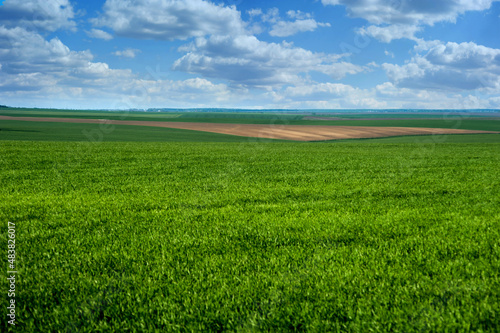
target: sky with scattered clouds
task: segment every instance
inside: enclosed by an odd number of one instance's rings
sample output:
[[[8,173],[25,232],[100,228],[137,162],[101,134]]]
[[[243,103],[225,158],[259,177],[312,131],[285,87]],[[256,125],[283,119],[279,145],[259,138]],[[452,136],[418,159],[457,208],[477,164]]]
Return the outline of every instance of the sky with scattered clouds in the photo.
[[[430,109],[500,109],[500,0],[161,0],[4,0],[0,7],[0,104],[14,106],[92,109],[165,108],[204,108],[376,109],[393,108]]]

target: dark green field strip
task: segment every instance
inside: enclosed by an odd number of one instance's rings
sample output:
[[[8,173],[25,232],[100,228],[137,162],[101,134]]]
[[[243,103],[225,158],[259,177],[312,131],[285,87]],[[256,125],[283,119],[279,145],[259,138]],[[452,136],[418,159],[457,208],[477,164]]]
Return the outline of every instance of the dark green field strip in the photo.
[[[500,211],[500,144],[391,144],[273,143],[81,143],[4,141],[0,143],[0,247],[6,249],[7,221],[15,222],[20,278],[16,285],[17,331],[30,332],[227,331],[402,332],[498,332],[500,328]],[[7,320],[0,321],[0,331],[7,331]]]
[[[118,141],[131,142],[240,142],[255,141],[264,142],[281,141],[271,139],[251,138],[222,134],[189,130],[154,127],[119,125],[84,124],[74,123],[39,122],[4,120],[0,120],[0,140],[53,141],[67,141],[114,142]]]

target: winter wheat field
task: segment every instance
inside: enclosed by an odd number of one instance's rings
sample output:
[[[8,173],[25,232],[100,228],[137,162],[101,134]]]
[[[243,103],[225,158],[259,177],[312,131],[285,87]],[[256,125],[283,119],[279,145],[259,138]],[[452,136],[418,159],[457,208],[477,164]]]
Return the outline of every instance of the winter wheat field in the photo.
[[[4,254],[2,331],[35,332],[119,332],[261,331],[416,332],[462,331],[495,332],[500,331],[500,119],[498,111],[413,111],[251,112],[192,110],[161,112],[83,111],[1,108],[0,113],[0,192],[1,246]],[[14,303],[15,326],[8,323]],[[336,136],[343,129],[352,136]],[[377,133],[377,139],[360,133]]]

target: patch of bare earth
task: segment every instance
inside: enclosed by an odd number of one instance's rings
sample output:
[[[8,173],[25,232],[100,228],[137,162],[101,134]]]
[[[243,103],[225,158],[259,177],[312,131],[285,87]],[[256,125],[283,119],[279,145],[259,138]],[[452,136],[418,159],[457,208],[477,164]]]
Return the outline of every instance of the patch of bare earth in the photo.
[[[300,125],[277,125],[243,124],[209,123],[175,122],[147,121],[110,120],[100,119],[55,118],[37,117],[18,117],[0,116],[0,120],[12,120],[46,122],[88,123],[145,126],[182,129],[250,137],[288,140],[299,141],[316,141],[365,138],[378,138],[382,137],[416,135],[459,134],[475,134],[500,133],[500,132],[472,130],[429,128],[399,127],[344,126]]]

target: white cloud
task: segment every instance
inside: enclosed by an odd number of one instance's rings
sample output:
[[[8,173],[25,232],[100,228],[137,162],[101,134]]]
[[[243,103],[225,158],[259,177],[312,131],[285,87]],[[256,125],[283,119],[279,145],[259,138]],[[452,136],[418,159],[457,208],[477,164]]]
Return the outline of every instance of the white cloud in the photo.
[[[302,97],[306,96],[310,99],[326,99],[341,98],[353,93],[358,89],[351,87],[353,86],[337,83],[320,83],[316,84],[311,84],[300,86],[286,87],[285,94],[290,97]]]
[[[287,102],[289,107],[314,108],[383,108],[387,107],[387,103],[383,101],[379,101],[374,98],[374,93],[369,90],[356,88],[349,85],[337,83],[312,83],[305,85],[300,85],[286,88],[283,93],[281,103]]]
[[[0,23],[6,27],[21,27],[30,30],[55,31],[59,29],[74,29],[76,25],[73,20],[74,16],[73,8],[69,0],[6,0],[0,8]]]
[[[41,35],[20,27],[12,28],[6,28],[0,25],[0,60],[3,64],[2,68],[2,72],[11,74],[28,73],[59,73],[62,75],[67,72],[71,72],[75,68],[79,68],[86,65],[93,57],[89,51],[73,52],[56,37],[47,42]]]
[[[207,104],[216,102],[221,103],[234,99],[234,97],[232,93],[225,84],[215,84],[208,80],[200,78],[195,78],[182,81],[163,80],[154,82],[152,81],[145,83],[150,99],[158,101],[169,101],[177,103],[175,104],[184,103],[205,103]]]
[[[295,11],[294,10],[290,10],[285,14],[292,19],[300,19],[298,20],[308,19],[312,17],[313,16],[309,13],[305,13],[299,10]]]
[[[255,8],[257,9],[252,9],[247,11],[248,15],[252,17],[257,16],[259,16],[263,14],[262,10],[259,8]]]
[[[330,27],[330,23],[319,23],[312,19],[302,19],[294,21],[280,21],[274,24],[271,31],[268,33],[272,36],[284,37],[293,35],[297,33],[302,32],[313,31],[319,27]]]
[[[91,29],[91,30],[86,32],[89,37],[101,39],[105,40],[109,40],[113,39],[113,36],[107,32],[104,31],[99,29]]]
[[[67,106],[63,102],[74,108],[77,102],[79,107],[116,107],[117,101],[124,101],[122,107],[140,107],[169,105],[182,107],[225,106],[231,107],[239,103],[249,105],[275,101],[280,95],[276,92],[288,84],[303,84],[307,81],[309,72],[315,71],[327,74],[336,79],[365,70],[361,67],[341,61],[343,55],[328,55],[309,51],[295,46],[291,43],[270,43],[262,41],[251,35],[235,7],[225,7],[201,0],[134,0],[126,1],[108,0],[103,9],[103,14],[93,23],[111,28],[114,35],[138,38],[166,40],[197,37],[192,43],[179,49],[188,53],[174,63],[173,68],[203,76],[180,81],[152,78],[140,78],[130,70],[114,69],[104,62],[96,62],[90,51],[73,51],[57,38],[46,40],[41,33],[62,28],[71,28],[74,24],[71,20],[73,14],[71,6],[60,8],[59,20],[50,20],[48,16],[34,30],[33,25],[20,26],[14,23],[10,26],[0,26],[0,90],[6,101],[18,101],[25,106],[26,96],[37,106]],[[312,20],[311,15],[298,11],[289,11],[286,16],[296,22]],[[85,32],[91,37],[109,40],[114,36],[103,30],[95,28]],[[272,11],[262,14],[256,9],[255,15],[264,15],[269,22],[279,22],[278,11]],[[135,49],[126,49],[113,52],[118,56],[133,58],[139,51]],[[228,80],[230,85],[211,82],[210,78]],[[297,31],[310,29],[296,26]],[[261,97],[258,103],[255,98],[257,92]],[[71,15],[67,14],[70,7]]]
[[[415,39],[415,33],[420,32],[421,28],[417,26],[396,24],[397,25],[393,25],[381,27],[372,25],[367,27],[363,27],[358,30],[358,33],[364,36],[369,36],[381,41],[385,43],[390,43],[392,40],[405,38],[410,39]]]
[[[428,49],[423,49],[423,44],[419,45],[416,49],[427,52],[423,54],[417,54],[406,65],[383,64],[382,66],[391,81],[395,83],[398,87],[430,89],[457,90],[456,91],[481,89],[485,88],[494,89],[500,88],[500,49],[493,49],[470,42],[460,44],[449,42],[445,44],[433,42],[435,43],[427,43]]]
[[[476,44],[472,42],[458,44],[451,42],[444,44],[439,44],[429,49],[429,50],[425,58],[434,64],[447,66],[460,69],[482,69],[486,68],[491,71],[500,74],[499,68],[500,66],[500,49],[495,49]]]
[[[195,41],[177,50],[188,53],[173,63],[173,69],[199,75],[208,78],[225,79],[236,85],[261,86],[287,84],[301,81],[308,72],[313,71],[324,73],[335,79],[340,79],[346,75],[362,72],[364,68],[345,62],[338,62],[339,57],[315,53],[284,43],[269,43],[258,40],[255,36],[249,34],[249,27],[255,32],[261,28],[242,22],[239,10],[234,7],[227,7],[200,0],[135,0],[129,1],[107,0],[104,6],[104,14],[94,21],[95,25],[111,27],[116,35],[136,38],[168,40],[196,37]],[[272,34],[279,36],[287,36],[302,31],[311,31],[320,26],[329,26],[329,24],[316,22],[310,14],[297,11],[288,11],[287,16],[296,21],[286,22],[281,20],[278,9],[273,8],[264,13],[259,9],[249,10],[249,15],[273,26]],[[117,55],[126,55],[120,51]]]
[[[294,21],[289,21],[283,20],[280,16],[278,8],[271,8],[264,14],[261,9],[254,9],[248,12],[252,20],[259,18],[263,22],[271,25],[269,33],[271,36],[282,37],[287,37],[302,32],[314,31],[319,27],[330,27],[330,23],[321,23],[313,19],[311,14],[299,11],[290,10],[285,14]],[[250,26],[252,31],[261,32],[265,29],[257,23]]]
[[[29,91],[27,92],[36,91],[42,89],[45,87],[50,86],[57,84],[57,80],[52,77],[45,75],[41,73],[22,73],[15,75],[0,75],[0,90],[4,95],[7,92],[22,92]]]
[[[280,20],[279,9],[277,8],[270,8],[266,13],[262,14],[262,16],[261,18],[263,22],[267,22],[274,23],[278,22]]]
[[[354,17],[362,18],[375,25],[359,29],[357,33],[373,37],[383,42],[388,43],[395,39],[407,38],[411,39],[415,39],[415,34],[421,30],[421,26],[427,25],[431,26],[438,22],[455,22],[458,16],[468,11],[482,11],[490,8],[492,3],[498,0],[412,0],[322,0],[323,5],[341,5],[345,6],[349,16]]]
[[[468,92],[464,94],[439,90],[414,89],[398,87],[389,81],[372,88],[363,89],[340,83],[309,83],[295,86],[280,90],[274,90],[268,94],[268,107],[283,108],[304,108],[309,109],[314,108],[325,109],[352,108],[357,109],[361,108],[370,109],[392,108],[415,109],[462,109],[485,108],[500,108],[500,98],[499,94],[491,96]]]
[[[345,6],[350,16],[355,17],[363,18],[374,24],[398,24],[421,25],[421,24],[432,25],[437,22],[444,21],[454,22],[459,15],[469,11],[479,11],[488,9],[495,0],[439,0],[441,1],[427,0],[410,1],[400,0],[359,0],[355,1],[349,0],[322,0],[323,5],[341,5]]]
[[[394,108],[423,109],[463,109],[500,108],[499,98],[485,95],[481,95],[475,92],[463,94],[455,93],[451,93],[439,90],[415,89],[397,87],[389,82],[375,86],[375,96],[378,100],[385,101]]]
[[[158,80],[154,78],[140,78],[129,70],[113,69],[106,63],[93,61],[93,54],[89,51],[72,51],[57,38],[46,40],[39,33],[19,27],[7,28],[0,26],[0,93],[5,104],[42,107],[115,108],[126,108],[155,106],[206,107],[218,102],[218,105],[230,105],[245,98],[244,90],[230,90],[225,84],[213,83],[207,79],[197,78],[178,81],[168,80]],[[124,50],[122,54],[134,53],[138,50]]]
[[[226,79],[234,83],[248,85],[276,85],[296,83],[302,80],[299,74],[314,71],[325,73],[337,79],[349,74],[363,72],[363,68],[352,64],[338,61],[342,56],[330,56],[313,52],[284,43],[279,44],[263,42],[252,36],[241,35],[236,37],[228,36],[212,36],[208,38],[199,38],[193,43],[181,49],[190,52],[176,61],[173,66],[174,69],[202,75],[208,77]]]
[[[144,39],[166,40],[185,39],[192,37],[199,37],[212,34],[239,34],[244,32],[244,24],[240,16],[240,12],[233,7],[227,7],[219,6],[207,1],[199,0],[131,0],[127,1],[119,0],[107,0],[103,7],[104,11],[103,15],[92,21],[96,26],[106,26],[112,28],[117,35],[131,38]]]
[[[363,89],[344,84],[343,83],[310,83],[288,87],[282,90],[273,91],[272,95],[275,107],[292,108],[361,108],[371,109],[390,108],[421,109],[460,109],[483,108],[498,108],[500,104],[500,96],[490,96],[473,93],[467,93],[463,94],[438,90],[402,88],[397,86],[390,82],[386,82],[373,88]]]
[[[128,48],[122,51],[117,51],[113,53],[115,55],[121,57],[131,58],[135,58],[137,54],[141,52],[141,50]]]
[[[0,60],[2,67],[0,72],[2,79],[0,90],[12,90],[16,86],[23,86],[31,90],[43,89],[44,85],[64,87],[93,87],[111,85],[117,80],[131,77],[131,70],[114,70],[109,68],[107,64],[93,61],[93,55],[88,51],[72,51],[57,38],[47,41],[38,33],[18,27],[9,29],[0,26]]]

